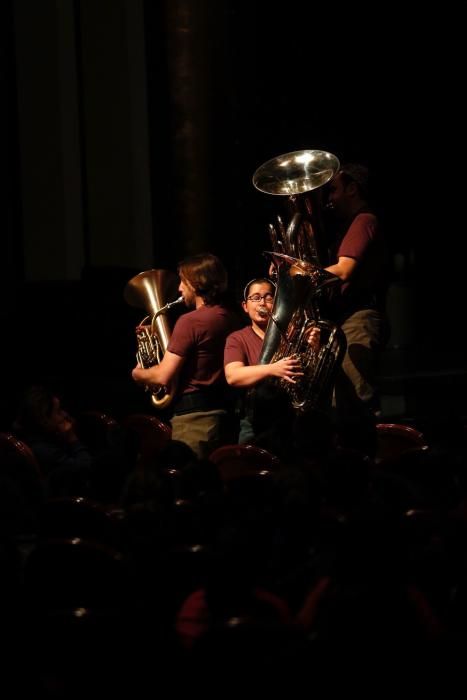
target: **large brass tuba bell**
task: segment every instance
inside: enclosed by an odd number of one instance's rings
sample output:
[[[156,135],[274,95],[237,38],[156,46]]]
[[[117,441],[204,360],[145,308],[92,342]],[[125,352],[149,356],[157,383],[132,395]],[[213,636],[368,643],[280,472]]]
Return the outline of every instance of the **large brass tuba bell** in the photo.
[[[281,253],[322,266],[327,264],[327,248],[325,244],[323,217],[322,186],[332,179],[340,167],[339,159],[329,152],[318,150],[302,150],[281,155],[266,162],[256,170],[253,176],[253,185],[262,192],[274,195],[281,195],[285,198],[290,215],[290,220],[286,228],[278,215],[276,226],[270,225],[271,240],[275,252]]]
[[[320,150],[302,150],[281,155],[266,162],[256,170],[253,176],[253,184],[259,190],[268,194],[290,196],[312,191],[328,182],[336,173],[340,164],[336,156],[328,152]]]
[[[159,269],[151,269],[140,273],[128,281],[124,290],[124,300],[132,306],[145,309],[149,314],[141,322],[136,331],[137,345],[137,361],[144,368],[148,368],[156,364],[160,363],[167,349],[171,335],[171,327],[166,313],[172,306],[183,302],[183,296],[178,297],[175,301],[166,303],[166,299],[174,298],[178,289],[178,277],[170,271]],[[173,392],[167,387],[161,386],[151,391],[151,400],[155,408],[160,409],[166,408],[173,399]]]
[[[328,152],[316,150],[305,150],[284,154],[268,161],[257,169],[253,177],[254,187],[267,194],[286,195],[291,215],[287,228],[278,216],[276,225],[269,225],[273,251],[266,252],[274,265],[277,276],[277,288],[274,304],[264,338],[260,364],[266,364],[293,355],[299,358],[304,376],[294,384],[279,380],[280,386],[288,393],[294,408],[300,412],[327,406],[333,386],[335,370],[341,363],[346,345],[345,337],[341,329],[321,318],[319,302],[325,288],[341,281],[323,268],[327,263],[327,249],[322,218],[323,204],[320,188],[336,174],[340,165],[337,157]],[[320,347],[316,351],[308,341],[309,331],[314,325],[320,329]]]

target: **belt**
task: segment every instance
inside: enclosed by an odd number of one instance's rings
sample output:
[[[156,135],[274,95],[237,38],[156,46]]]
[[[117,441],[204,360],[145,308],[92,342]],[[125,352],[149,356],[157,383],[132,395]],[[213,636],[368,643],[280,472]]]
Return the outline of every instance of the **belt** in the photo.
[[[223,409],[225,401],[222,398],[215,394],[211,395],[199,391],[196,391],[183,394],[175,404],[173,408],[174,415],[182,415],[188,413],[206,411],[219,409]]]

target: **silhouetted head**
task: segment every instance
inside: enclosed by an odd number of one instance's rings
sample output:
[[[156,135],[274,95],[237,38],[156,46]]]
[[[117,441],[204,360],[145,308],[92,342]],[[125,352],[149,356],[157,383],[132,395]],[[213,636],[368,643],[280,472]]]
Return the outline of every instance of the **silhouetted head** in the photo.
[[[46,387],[42,385],[32,385],[26,389],[20,400],[17,414],[14,425],[14,428],[19,431],[30,432],[45,432],[52,433],[56,432],[62,422],[67,420],[67,416],[60,403],[60,399],[50,390]]]

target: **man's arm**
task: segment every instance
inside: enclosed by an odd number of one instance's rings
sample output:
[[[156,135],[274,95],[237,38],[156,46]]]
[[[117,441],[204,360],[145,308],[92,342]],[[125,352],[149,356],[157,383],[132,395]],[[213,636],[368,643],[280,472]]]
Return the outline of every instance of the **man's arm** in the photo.
[[[138,364],[132,371],[132,377],[138,383],[150,386],[157,386],[161,385],[166,386],[173,382],[179,374],[185,361],[184,357],[175,354],[167,350],[161,362],[147,369],[143,369]]]
[[[237,361],[238,362],[232,362],[224,366],[226,379],[229,385],[240,387],[247,387],[252,386],[268,375],[268,365],[256,365],[248,366],[241,362]]]
[[[254,385],[263,379],[269,376],[275,376],[286,380],[291,383],[295,383],[297,377],[303,376],[299,360],[294,357],[285,357],[272,364],[245,365],[244,363],[238,361],[229,363],[224,367],[226,379],[229,385],[240,387],[249,387]]]
[[[357,260],[353,258],[347,257],[339,257],[338,262],[325,268],[329,272],[337,276],[344,282],[348,281],[352,276],[358,264]]]

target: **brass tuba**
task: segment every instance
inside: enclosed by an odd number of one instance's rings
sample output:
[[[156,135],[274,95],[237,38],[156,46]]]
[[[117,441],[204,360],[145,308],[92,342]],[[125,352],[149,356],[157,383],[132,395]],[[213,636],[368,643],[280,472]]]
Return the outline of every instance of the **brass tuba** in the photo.
[[[167,349],[171,334],[171,328],[166,312],[173,306],[184,301],[182,295],[170,303],[164,303],[166,299],[175,296],[178,286],[178,277],[170,271],[158,269],[151,269],[140,273],[128,281],[124,290],[124,300],[132,306],[145,309],[149,314],[141,322],[136,331],[137,345],[137,361],[145,369],[160,363]],[[174,398],[173,393],[166,386],[161,386],[151,390],[151,401],[155,408],[160,409],[166,408]]]
[[[346,339],[341,329],[321,317],[320,304],[328,287],[340,283],[339,278],[323,269],[328,262],[322,217],[323,208],[321,187],[332,178],[339,168],[339,160],[333,155],[324,151],[306,150],[284,154],[265,163],[254,172],[253,183],[258,190],[271,194],[286,195],[291,218],[286,228],[279,216],[276,225],[269,225],[273,251],[266,252],[275,267],[277,278],[277,288],[274,304],[266,330],[259,362],[264,365],[292,355],[298,357],[304,374],[293,384],[281,379],[279,384],[288,394],[296,412],[305,412],[311,408],[319,410],[324,409],[331,399],[336,371],[342,361],[346,347]],[[320,329],[319,348],[315,348],[308,340],[310,331],[314,326]]]

